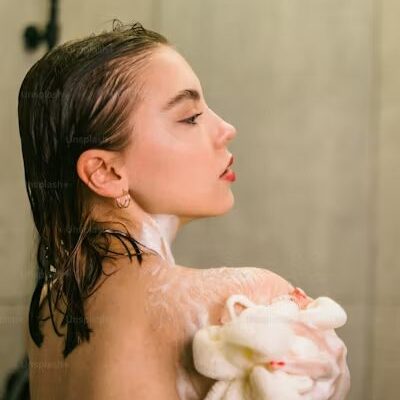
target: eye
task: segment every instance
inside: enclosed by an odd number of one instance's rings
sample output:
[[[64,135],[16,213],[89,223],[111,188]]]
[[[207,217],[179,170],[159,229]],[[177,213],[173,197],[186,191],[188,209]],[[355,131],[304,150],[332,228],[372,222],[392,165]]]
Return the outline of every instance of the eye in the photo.
[[[189,118],[185,119],[179,122],[181,122],[186,123],[191,125],[195,125],[198,123],[194,121],[196,120],[195,119],[203,113],[198,113],[194,115]]]

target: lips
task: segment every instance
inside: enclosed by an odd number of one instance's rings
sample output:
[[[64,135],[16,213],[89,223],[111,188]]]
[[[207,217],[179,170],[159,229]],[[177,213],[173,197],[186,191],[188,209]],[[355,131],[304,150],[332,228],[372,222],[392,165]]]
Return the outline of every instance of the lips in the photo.
[[[226,168],[221,174],[220,177],[221,177],[227,172],[229,168],[233,163],[234,159],[233,155],[231,155],[230,159]]]

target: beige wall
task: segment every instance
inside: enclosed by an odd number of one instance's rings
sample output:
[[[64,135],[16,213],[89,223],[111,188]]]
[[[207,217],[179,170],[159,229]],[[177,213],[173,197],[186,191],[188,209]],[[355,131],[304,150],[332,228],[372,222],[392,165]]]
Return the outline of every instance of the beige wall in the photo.
[[[111,2],[61,2],[62,41],[110,27],[109,19],[116,17],[128,22],[133,19],[166,35],[186,57],[201,80],[208,105],[237,127],[238,135],[229,148],[235,156],[236,182],[232,184],[236,207],[226,215],[193,223],[184,228],[175,242],[174,253],[178,263],[201,267],[225,265],[238,266],[263,266],[280,274],[315,297],[328,294],[348,311],[348,324],[337,331],[349,347],[348,360],[352,377],[351,400],[395,399],[396,376],[400,371],[399,352],[396,347],[400,331],[400,298],[396,287],[400,254],[396,241],[400,223],[396,208],[399,195],[398,127],[400,96],[398,72],[397,23],[400,7],[395,0],[193,0],[143,0]],[[29,55],[21,48],[20,35],[27,22],[43,23],[46,15],[44,0],[34,6],[26,0],[18,8],[9,0],[0,4],[1,15],[7,15],[7,23],[0,25],[2,48],[7,56],[2,60],[0,122],[5,143],[0,147],[1,181],[0,230],[3,246],[0,258],[3,275],[0,285],[0,309],[2,342],[0,350],[0,378],[17,363],[23,353],[21,327],[31,293],[32,227],[24,186],[17,126],[16,101],[19,85],[27,69],[40,56],[40,52]]]
[[[374,366],[372,375],[374,399],[393,399],[399,397],[394,389],[399,389],[400,353],[400,253],[399,249],[400,227],[400,215],[399,211],[400,197],[400,131],[400,62],[399,29],[400,3],[395,0],[382,0],[379,10],[380,16],[380,25],[376,57],[380,60],[375,103],[378,111],[377,126],[378,138],[377,153],[378,157],[377,192],[378,196],[377,211],[377,260],[374,272],[374,304],[375,302],[373,357],[369,363]]]
[[[0,378],[2,383],[5,375],[20,359],[24,352],[22,344],[23,336],[21,327],[27,312],[26,305],[30,298],[29,291],[33,276],[31,262],[32,238],[33,226],[25,190],[18,131],[17,110],[17,99],[19,86],[27,69],[37,58],[41,52],[34,54],[29,54],[23,51],[21,37],[23,28],[30,22],[42,21],[45,14],[44,2],[40,2],[35,6],[29,1],[23,1],[21,6],[16,6],[16,2],[8,1],[1,1],[0,6],[1,23],[0,28],[0,47],[1,51],[0,74],[0,132],[1,136],[0,149],[0,264],[1,271],[0,288]]]

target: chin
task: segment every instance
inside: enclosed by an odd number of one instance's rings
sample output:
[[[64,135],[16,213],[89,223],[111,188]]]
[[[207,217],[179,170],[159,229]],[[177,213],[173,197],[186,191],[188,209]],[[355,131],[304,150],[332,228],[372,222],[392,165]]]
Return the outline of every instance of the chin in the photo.
[[[220,216],[226,214],[232,209],[234,204],[232,203],[220,207],[217,209],[214,205],[214,208],[210,209],[204,210],[201,212],[196,213],[192,213],[190,217],[186,216],[186,221],[189,221],[197,219]]]
[[[231,193],[228,199],[217,208],[219,209],[216,209],[213,215],[217,216],[219,215],[223,215],[229,212],[234,206],[234,197],[232,193],[233,192],[229,192]]]
[[[192,202],[193,208],[191,209],[176,213],[186,220],[192,220],[201,218],[214,217],[226,214],[234,207],[234,197],[232,192],[230,190],[229,195],[224,196],[224,198],[219,200],[220,201],[216,201],[214,196],[212,200],[203,201],[195,205]]]

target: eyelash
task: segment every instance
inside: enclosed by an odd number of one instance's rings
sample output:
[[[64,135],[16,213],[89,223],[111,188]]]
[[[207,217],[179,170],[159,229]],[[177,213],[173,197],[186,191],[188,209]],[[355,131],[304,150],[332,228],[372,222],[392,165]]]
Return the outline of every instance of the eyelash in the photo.
[[[194,115],[189,118],[185,119],[179,122],[181,122],[186,123],[190,125],[197,125],[197,123],[195,122],[188,122],[194,118],[200,117],[199,116],[204,113],[198,113]]]

